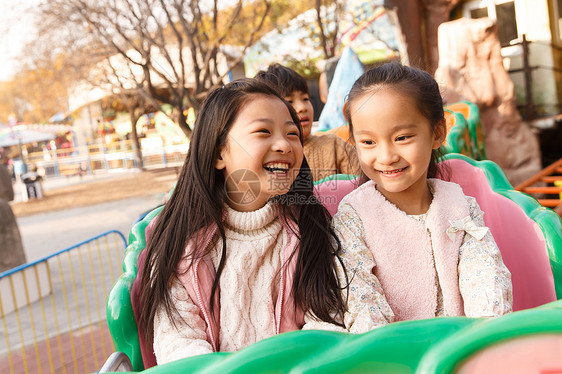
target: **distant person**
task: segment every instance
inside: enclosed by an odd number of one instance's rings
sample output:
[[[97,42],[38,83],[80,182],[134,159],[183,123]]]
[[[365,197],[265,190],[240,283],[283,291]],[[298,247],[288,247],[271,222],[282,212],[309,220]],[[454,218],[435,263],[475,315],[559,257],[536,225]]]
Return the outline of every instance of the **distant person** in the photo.
[[[13,160],[12,159],[8,159],[6,163],[6,166],[11,177],[13,182],[16,182],[16,177]]]
[[[321,73],[319,79],[319,94],[321,102],[325,104],[327,102],[329,89],[331,82],[332,82],[336,67],[340,57],[339,56],[335,56],[326,60],[325,60],[318,64],[319,68],[321,69]]]
[[[256,342],[283,332],[302,329],[343,329],[344,302],[337,270],[339,247],[329,223],[328,213],[313,195],[313,187],[308,166],[303,158],[301,126],[296,112],[282,99],[274,88],[260,80],[249,79],[232,82],[210,93],[203,103],[196,121],[188,153],[176,186],[158,217],[149,224],[147,249],[141,255],[140,272],[133,287],[133,295],[139,295],[139,309],[135,313],[146,339],[141,338],[141,343],[150,352],[154,352],[158,364],[200,354],[237,351]],[[145,361],[145,367],[155,364]]]
[[[357,174],[359,170],[356,153],[353,147],[335,134],[311,135],[312,126],[314,117],[314,109],[310,100],[309,90],[306,80],[295,71],[279,64],[274,64],[269,66],[267,70],[258,72],[256,78],[268,82],[276,87],[284,98],[293,106],[299,117],[303,131],[304,145],[304,154],[310,167],[315,182],[334,174]]]
[[[345,323],[350,332],[360,333],[391,322],[445,316],[491,317],[500,316],[512,311],[512,293],[511,274],[503,262],[501,253],[483,219],[483,214],[474,198],[464,195],[460,185],[435,178],[441,171],[437,167],[438,151],[446,135],[443,105],[438,85],[429,73],[395,63],[390,63],[367,71],[354,84],[349,94],[345,112],[356,145],[365,183],[343,198],[333,219],[333,226],[342,245],[342,257],[350,278],[348,306]]]
[[[350,89],[358,77],[362,75],[365,70],[357,54],[347,45],[343,50],[335,68],[334,74],[331,80],[327,94],[327,99],[318,120],[319,126],[319,131],[324,131],[338,128],[347,125],[343,112],[346,99]]]

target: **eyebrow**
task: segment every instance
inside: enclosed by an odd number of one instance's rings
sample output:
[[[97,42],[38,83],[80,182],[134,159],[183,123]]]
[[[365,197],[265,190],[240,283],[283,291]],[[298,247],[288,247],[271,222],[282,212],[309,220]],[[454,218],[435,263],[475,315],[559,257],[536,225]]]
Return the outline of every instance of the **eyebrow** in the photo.
[[[398,131],[411,129],[417,127],[416,124],[412,124],[414,123],[410,124],[397,125],[390,129],[391,132],[396,132]],[[355,133],[360,134],[365,134],[370,132],[370,130],[361,130],[363,131],[358,131]]]
[[[392,128],[392,131],[396,131],[405,130],[415,128],[418,126],[416,124],[410,123],[411,124],[406,124],[398,125]]]
[[[258,118],[253,120],[252,119],[249,123],[248,121],[248,125],[253,124],[259,122],[264,122],[270,124],[274,123],[272,122],[274,121],[268,118]]]
[[[271,125],[275,123],[274,122],[272,119],[268,118],[257,118],[259,119],[255,119],[249,122],[248,125],[258,123],[256,122],[261,122],[266,123]],[[291,120],[287,120],[284,124],[284,125],[288,125],[297,126],[296,123]]]

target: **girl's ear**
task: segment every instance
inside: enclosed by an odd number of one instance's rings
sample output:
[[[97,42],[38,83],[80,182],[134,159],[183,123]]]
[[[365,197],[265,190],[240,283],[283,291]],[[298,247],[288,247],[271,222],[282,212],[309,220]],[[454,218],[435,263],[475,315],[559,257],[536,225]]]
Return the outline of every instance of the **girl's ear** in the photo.
[[[442,145],[445,140],[446,136],[446,121],[447,120],[443,119],[435,126],[434,131],[434,140],[432,148],[437,149]]]
[[[219,152],[215,163],[215,167],[217,170],[221,170],[225,168],[226,166],[224,161],[223,160],[222,156],[222,152]]]

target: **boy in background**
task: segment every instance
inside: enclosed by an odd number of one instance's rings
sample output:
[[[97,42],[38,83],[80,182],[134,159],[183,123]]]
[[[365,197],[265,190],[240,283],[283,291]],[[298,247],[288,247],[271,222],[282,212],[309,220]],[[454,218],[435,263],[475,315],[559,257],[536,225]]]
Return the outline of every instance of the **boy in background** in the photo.
[[[268,82],[277,88],[281,94],[293,107],[297,113],[301,122],[304,153],[307,160],[315,182],[334,174],[356,174],[360,171],[355,148],[336,135],[332,134],[312,135],[311,133],[314,115],[314,110],[310,98],[308,86],[305,79],[292,69],[278,64],[271,64],[267,70],[258,72],[255,78]]]

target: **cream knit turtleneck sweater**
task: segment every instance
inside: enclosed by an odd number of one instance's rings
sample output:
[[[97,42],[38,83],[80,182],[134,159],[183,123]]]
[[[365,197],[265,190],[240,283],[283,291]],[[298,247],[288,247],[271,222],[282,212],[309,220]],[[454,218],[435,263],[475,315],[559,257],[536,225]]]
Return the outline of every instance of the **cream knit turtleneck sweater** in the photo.
[[[225,265],[220,278],[220,328],[219,347],[220,351],[236,351],[265,338],[275,335],[276,331],[274,309],[280,285],[281,255],[287,239],[273,203],[268,203],[262,208],[252,212],[239,212],[227,207],[225,226],[227,245]],[[158,311],[154,324],[154,349],[158,364],[164,363],[185,357],[212,352],[212,348],[206,340],[205,323],[199,315],[199,310],[190,299],[182,285],[176,279],[170,290],[179,314],[174,314],[174,321],[170,320],[162,308]],[[211,259],[216,269],[220,261],[223,242],[219,239],[211,253]]]
[[[280,285],[281,255],[287,239],[281,222],[277,217],[276,209],[272,203],[268,203],[262,208],[253,212],[239,212],[227,207],[226,223],[227,255],[224,268],[220,278],[220,317],[221,325],[219,341],[221,351],[237,351],[252,343],[276,334],[275,314],[274,308]],[[211,256],[216,269],[218,267],[222,244],[220,240]]]

